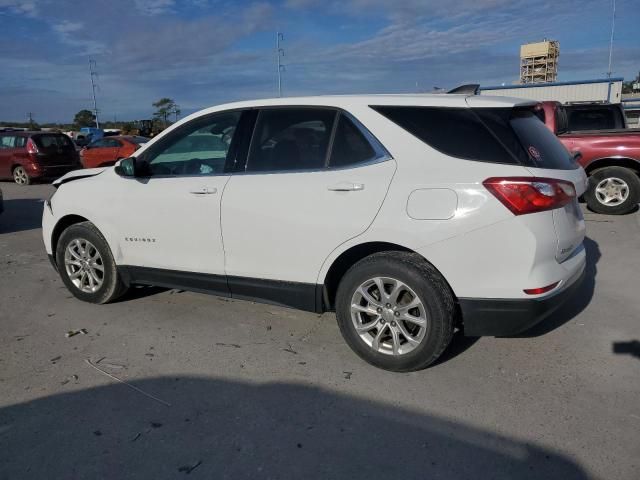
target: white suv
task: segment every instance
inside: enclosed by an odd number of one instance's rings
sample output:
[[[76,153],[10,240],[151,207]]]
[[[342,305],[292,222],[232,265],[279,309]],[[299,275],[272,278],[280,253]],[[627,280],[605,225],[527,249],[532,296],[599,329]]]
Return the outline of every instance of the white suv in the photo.
[[[42,223],[46,250],[69,290],[81,300],[96,303],[114,301],[131,285],[140,284],[180,288],[236,298],[257,300],[315,312],[335,311],[342,334],[352,349],[366,361],[388,370],[405,371],[423,368],[438,359],[458,327],[467,335],[513,335],[531,326],[561,303],[579,282],[585,268],[584,221],[576,199],[586,188],[586,174],[536,115],[537,104],[518,99],[452,94],[446,95],[344,96],[276,99],[228,104],[203,110],[177,123],[114,167],[71,172],[55,182],[58,190],[46,204]]]

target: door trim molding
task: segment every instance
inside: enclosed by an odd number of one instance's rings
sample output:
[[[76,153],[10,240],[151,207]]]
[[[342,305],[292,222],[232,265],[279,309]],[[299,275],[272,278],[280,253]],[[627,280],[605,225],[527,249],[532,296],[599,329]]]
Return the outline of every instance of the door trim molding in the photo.
[[[306,283],[223,275],[153,268],[137,266],[124,265],[117,268],[125,284],[130,285],[141,284],[169,288],[176,288],[185,290],[282,306],[310,312],[321,313],[325,311],[323,298],[324,286],[311,283]]]

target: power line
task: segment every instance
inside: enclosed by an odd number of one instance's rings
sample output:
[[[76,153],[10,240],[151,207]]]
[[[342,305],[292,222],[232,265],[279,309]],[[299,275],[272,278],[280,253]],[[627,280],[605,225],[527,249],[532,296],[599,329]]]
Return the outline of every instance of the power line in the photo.
[[[94,109],[96,128],[100,128],[99,124],[98,113],[96,98],[96,88],[95,77],[97,76],[97,72],[93,70],[96,66],[96,61],[91,59],[89,61],[90,78],[91,80],[92,90]]]

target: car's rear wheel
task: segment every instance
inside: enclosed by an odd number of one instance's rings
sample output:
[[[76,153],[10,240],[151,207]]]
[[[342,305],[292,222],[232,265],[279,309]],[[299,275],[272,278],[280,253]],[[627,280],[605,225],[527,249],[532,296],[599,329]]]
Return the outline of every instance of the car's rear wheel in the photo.
[[[392,371],[411,371],[425,368],[436,360],[446,348],[452,338],[455,312],[453,295],[448,285],[436,269],[418,255],[405,252],[382,252],[365,258],[353,266],[345,275],[339,285],[336,298],[336,314],[341,332],[347,343],[361,358],[375,366]]]
[[[58,242],[56,250],[56,261],[62,280],[74,296],[86,302],[101,304],[111,302],[125,293],[126,287],[118,273],[116,265],[107,242],[95,226],[90,222],[82,222],[71,226],[64,230]]]
[[[634,209],[640,200],[640,179],[636,173],[624,167],[608,167],[597,171],[590,176],[589,181],[589,187],[585,195],[586,200],[590,209],[598,213],[615,215],[628,213]]]
[[[31,184],[31,178],[24,167],[20,166],[16,166],[13,170],[13,178],[15,183],[19,185],[24,186]]]

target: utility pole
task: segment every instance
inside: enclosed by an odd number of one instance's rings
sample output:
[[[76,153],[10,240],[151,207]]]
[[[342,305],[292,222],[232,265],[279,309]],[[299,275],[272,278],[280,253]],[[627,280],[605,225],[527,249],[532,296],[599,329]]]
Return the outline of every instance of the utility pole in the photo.
[[[100,129],[98,117],[98,112],[96,98],[96,88],[95,77],[97,76],[97,72],[94,71],[96,64],[95,60],[89,59],[90,80],[91,79],[92,90],[94,109],[96,128]]]
[[[28,115],[27,113],[29,120],[29,127],[31,131],[33,128],[33,116],[32,112],[28,112]]]
[[[612,58],[613,46],[615,26],[616,3],[616,0],[613,0],[613,7],[611,27],[610,45],[609,52],[609,56],[607,76],[609,78],[611,78],[612,72]]]
[[[283,33],[277,31],[276,36],[276,46],[277,66],[277,70],[278,96],[282,98],[282,84],[281,73],[285,70],[285,66],[281,64],[281,59],[284,55],[284,49],[280,47],[280,42],[284,40]]]

